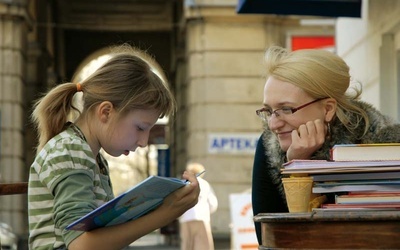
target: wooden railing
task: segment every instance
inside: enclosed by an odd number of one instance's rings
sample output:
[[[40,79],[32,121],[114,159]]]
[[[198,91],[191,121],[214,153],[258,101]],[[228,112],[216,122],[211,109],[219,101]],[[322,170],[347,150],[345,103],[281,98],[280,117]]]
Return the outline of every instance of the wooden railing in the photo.
[[[23,194],[27,194],[28,188],[28,182],[19,182],[17,183],[0,183],[0,196],[3,195],[10,195]]]

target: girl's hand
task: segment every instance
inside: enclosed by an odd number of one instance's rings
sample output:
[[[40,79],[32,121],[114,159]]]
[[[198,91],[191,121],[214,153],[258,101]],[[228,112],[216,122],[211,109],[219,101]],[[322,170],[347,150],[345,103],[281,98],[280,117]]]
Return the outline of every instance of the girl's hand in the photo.
[[[197,204],[200,191],[199,183],[196,177],[193,173],[189,173],[188,171],[185,171],[182,178],[188,180],[189,184],[177,190],[166,197],[163,203],[160,208],[167,209],[176,217],[178,217],[186,211],[192,207]]]
[[[327,127],[322,120],[318,119],[314,121],[309,121],[305,124],[300,125],[297,130],[293,130],[291,135],[292,137],[292,142],[287,152],[287,157],[288,161],[295,159],[310,159],[311,155],[322,146],[325,141],[327,131]]]

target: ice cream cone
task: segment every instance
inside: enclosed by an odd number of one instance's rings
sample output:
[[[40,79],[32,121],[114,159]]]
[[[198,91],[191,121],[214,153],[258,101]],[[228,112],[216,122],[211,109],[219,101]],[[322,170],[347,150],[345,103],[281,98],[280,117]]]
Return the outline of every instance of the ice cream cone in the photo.
[[[286,196],[286,198],[289,210],[290,213],[303,212],[308,212],[309,208],[309,205],[312,189],[313,180],[312,177],[292,177],[288,178],[282,178],[282,180]]]

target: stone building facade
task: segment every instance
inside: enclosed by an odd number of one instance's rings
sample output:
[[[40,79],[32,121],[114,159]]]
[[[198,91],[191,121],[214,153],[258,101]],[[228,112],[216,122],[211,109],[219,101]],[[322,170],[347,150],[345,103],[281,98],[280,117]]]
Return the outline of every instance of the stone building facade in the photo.
[[[27,59],[28,53],[27,46],[27,36],[32,27],[31,17],[29,14],[25,4],[20,3],[7,5],[0,2],[0,126],[1,130],[0,139],[0,177],[1,182],[17,182],[25,180],[26,176],[26,150],[25,135],[27,118],[29,115],[27,108],[26,94],[28,90],[27,85]],[[24,194],[21,196],[8,196],[0,197],[0,221],[10,223],[19,234],[26,233],[26,198]]]
[[[178,113],[170,121],[167,132],[167,143],[171,150],[171,162],[173,174],[181,173],[187,160],[201,161],[207,168],[206,179],[213,185],[220,202],[220,207],[211,219],[215,236],[229,237],[230,231],[229,194],[244,192],[250,190],[254,143],[261,130],[261,124],[254,111],[261,106],[264,81],[263,74],[263,53],[266,47],[273,45],[289,46],[289,39],[294,34],[335,35],[335,51],[351,65],[354,77],[365,85],[365,99],[370,100],[383,111],[399,119],[400,45],[400,6],[397,0],[363,0],[362,18],[339,18],[329,22],[319,22],[327,18],[274,15],[245,15],[236,13],[237,0],[208,0],[98,1],[60,0],[56,1],[36,0],[0,0],[0,157],[1,182],[27,181],[27,173],[34,156],[36,135],[29,122],[33,101],[49,87],[61,82],[70,81],[83,65],[90,59],[106,53],[108,45],[129,42],[149,51],[163,68],[175,94],[179,105]],[[21,237],[27,236],[26,196],[0,197],[0,220],[9,223]],[[302,20],[317,20],[306,25]],[[212,148],[219,143],[221,148]]]

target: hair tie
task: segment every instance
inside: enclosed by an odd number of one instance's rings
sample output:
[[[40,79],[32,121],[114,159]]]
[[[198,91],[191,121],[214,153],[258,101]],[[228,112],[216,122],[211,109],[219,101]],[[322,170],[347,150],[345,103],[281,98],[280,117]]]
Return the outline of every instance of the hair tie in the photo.
[[[81,92],[82,91],[82,87],[80,83],[78,83],[76,84],[77,92]]]

